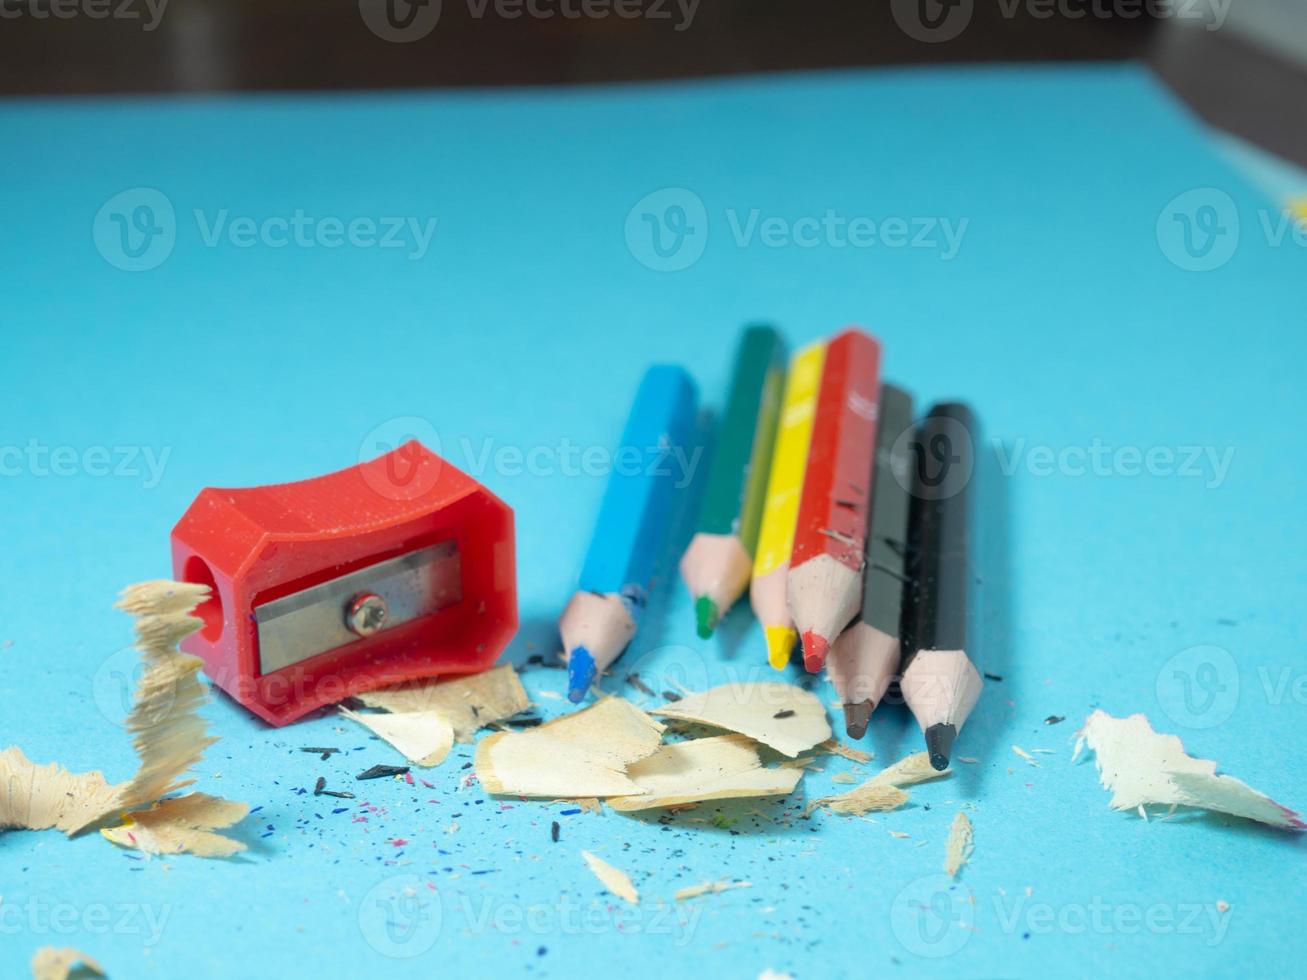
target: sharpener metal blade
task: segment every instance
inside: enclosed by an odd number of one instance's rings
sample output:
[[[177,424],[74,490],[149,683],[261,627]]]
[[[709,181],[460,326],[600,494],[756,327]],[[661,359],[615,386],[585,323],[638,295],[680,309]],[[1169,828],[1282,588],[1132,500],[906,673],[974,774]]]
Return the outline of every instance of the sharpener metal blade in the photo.
[[[377,563],[257,606],[253,610],[257,628],[260,671],[264,675],[359,640],[359,636],[347,627],[346,614],[352,599],[364,592],[382,597],[388,610],[385,623],[378,633],[437,611],[461,600],[460,559],[455,542],[448,541]]]

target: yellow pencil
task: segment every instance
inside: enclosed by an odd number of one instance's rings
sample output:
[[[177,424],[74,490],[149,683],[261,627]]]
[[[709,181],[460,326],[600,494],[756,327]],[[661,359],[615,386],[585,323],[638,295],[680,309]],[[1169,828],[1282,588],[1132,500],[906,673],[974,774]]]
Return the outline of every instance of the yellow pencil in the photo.
[[[756,616],[763,625],[771,666],[779,670],[787,666],[797,636],[787,602],[787,580],[798,509],[801,497],[816,404],[826,349],[825,341],[803,348],[794,356],[786,383],[776,441],[772,459],[750,590],[750,601]]]

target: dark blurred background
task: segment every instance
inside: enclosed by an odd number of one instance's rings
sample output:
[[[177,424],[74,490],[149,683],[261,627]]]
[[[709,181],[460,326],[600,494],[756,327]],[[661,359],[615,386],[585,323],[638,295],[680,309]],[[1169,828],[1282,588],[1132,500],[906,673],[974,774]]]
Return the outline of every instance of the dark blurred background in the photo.
[[[905,0],[418,0],[122,0],[0,0],[0,93],[7,95],[67,95],[574,84],[859,66],[939,65],[953,63],[1139,60],[1147,64],[1207,121],[1300,164],[1307,165],[1307,9],[1304,0]]]

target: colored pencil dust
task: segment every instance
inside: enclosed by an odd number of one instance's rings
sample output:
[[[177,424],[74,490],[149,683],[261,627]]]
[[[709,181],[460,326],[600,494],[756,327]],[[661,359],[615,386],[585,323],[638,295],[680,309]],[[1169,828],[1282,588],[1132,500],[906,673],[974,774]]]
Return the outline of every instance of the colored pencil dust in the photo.
[[[861,607],[865,542],[876,431],[880,352],[879,342],[860,330],[851,327],[829,343],[820,384],[806,474],[797,518],[787,593],[791,613],[801,636],[806,670],[817,673],[824,665],[830,644]]]
[[[979,697],[983,681],[968,656],[968,579],[970,575],[970,514],[973,479],[950,476],[950,468],[972,459],[976,425],[969,407],[958,403],[935,405],[919,427],[913,445],[914,486],[909,527],[909,587],[904,619],[905,656],[900,684],[904,699],[923,730],[931,764],[937,771],[948,767],[953,743]]]
[[[708,638],[724,614],[748,586],[757,539],[782,392],[783,374],[783,351],[780,336],[771,327],[753,326],[744,331],[737,355],[730,392],[711,464],[697,530],[680,563],[681,573],[694,598],[697,629],[701,638]]]
[[[881,390],[870,518],[867,523],[866,554],[861,608],[857,618],[835,641],[826,667],[843,705],[848,736],[862,738],[870,718],[900,668],[900,623],[906,579],[906,557],[912,473],[911,439],[899,436],[913,436],[913,401],[907,392],[886,383]]]
[[[788,664],[797,636],[788,607],[786,591],[795,526],[806,468],[817,395],[827,346],[822,342],[803,349],[792,360],[786,382],[769,476],[750,589],[751,606],[763,627],[771,666],[779,670]]]
[[[600,672],[609,667],[633,638],[674,516],[676,495],[686,476],[677,469],[693,434],[698,400],[693,382],[683,369],[673,366],[655,366],[646,371],[631,411],[600,510],[592,542],[580,578],[578,592],[571,598],[559,622],[568,666],[568,696],[573,703],[582,700]]]

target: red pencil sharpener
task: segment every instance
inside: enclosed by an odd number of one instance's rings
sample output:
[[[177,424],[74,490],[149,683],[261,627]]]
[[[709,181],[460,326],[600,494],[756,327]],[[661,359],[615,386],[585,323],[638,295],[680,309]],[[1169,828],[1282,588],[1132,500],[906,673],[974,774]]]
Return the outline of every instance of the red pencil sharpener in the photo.
[[[413,440],[382,456],[338,472],[300,482],[254,488],[202,490],[171,533],[174,578],[211,586],[211,597],[195,611],[205,626],[181,643],[184,650],[204,660],[206,673],[227,693],[272,725],[281,725],[354,694],[414,679],[479,672],[491,666],[517,630],[513,513],[510,508],[480,484]]]

